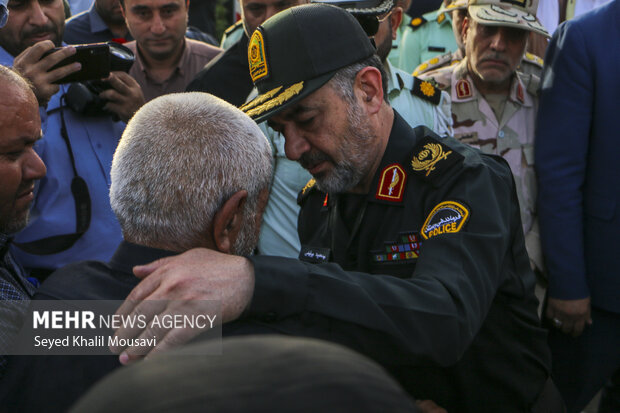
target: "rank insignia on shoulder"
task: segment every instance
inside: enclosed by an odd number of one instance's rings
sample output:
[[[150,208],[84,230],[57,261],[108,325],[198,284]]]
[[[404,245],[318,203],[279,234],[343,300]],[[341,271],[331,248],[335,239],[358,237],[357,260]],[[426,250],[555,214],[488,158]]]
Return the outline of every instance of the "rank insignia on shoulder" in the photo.
[[[414,150],[411,165],[414,171],[430,181],[437,182],[439,178],[443,175],[454,165],[461,162],[465,158],[460,153],[456,152],[443,143],[429,136],[425,136],[418,141]]]
[[[409,26],[415,30],[416,29],[423,25],[423,24],[427,22],[427,21],[424,17],[420,16],[412,19],[409,25]]]
[[[439,105],[441,98],[441,91],[428,80],[422,80],[414,76],[414,84],[411,92],[413,95],[430,102],[435,105]]]
[[[472,96],[471,87],[470,82],[464,79],[460,79],[457,83],[456,85],[456,89],[457,97],[460,99],[467,98]]]
[[[533,54],[529,52],[526,52],[524,56],[523,60],[529,63],[534,64],[542,68],[544,64],[544,60],[538,56]]]
[[[451,63],[452,56],[452,52],[448,52],[439,56],[434,57],[419,65],[413,72],[413,76],[417,76],[430,71],[447,65]]]
[[[394,202],[402,202],[407,176],[401,165],[397,164],[392,164],[383,168],[375,196],[376,199]]]
[[[242,27],[242,20],[239,20],[227,28],[224,32],[224,34],[228,35],[237,29]]]
[[[315,186],[316,182],[314,178],[308,181],[302,190],[301,190],[298,195],[297,202],[300,206],[304,200],[312,191],[312,190]]]
[[[438,204],[431,212],[428,216],[423,225],[420,232],[425,241],[437,235],[448,233],[459,233],[470,216],[469,209],[461,203],[454,201],[446,201]]]

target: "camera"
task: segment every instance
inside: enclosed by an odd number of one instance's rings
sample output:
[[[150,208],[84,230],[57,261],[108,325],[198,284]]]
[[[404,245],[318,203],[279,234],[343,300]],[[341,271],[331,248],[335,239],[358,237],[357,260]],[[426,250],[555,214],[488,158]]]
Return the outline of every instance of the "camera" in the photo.
[[[89,76],[91,80],[78,81],[71,84],[66,92],[65,99],[67,106],[77,113],[89,116],[108,116],[111,114],[102,109],[107,102],[103,99],[98,96],[102,91],[112,88],[108,82],[101,80],[102,77],[107,77],[111,71],[121,71],[128,72],[134,62],[135,57],[132,51],[123,45],[113,42],[108,43],[88,45],[81,45],[87,47],[92,50],[94,46],[98,46],[102,45],[106,46],[106,58],[109,63],[107,66],[107,72],[101,77],[98,72],[96,76]],[[105,69],[107,65],[101,61],[101,52],[96,53],[83,54],[87,56],[92,56],[90,59],[86,56],[85,63],[82,62],[83,68],[92,66],[92,61],[99,61]],[[75,47],[80,50],[79,46]]]

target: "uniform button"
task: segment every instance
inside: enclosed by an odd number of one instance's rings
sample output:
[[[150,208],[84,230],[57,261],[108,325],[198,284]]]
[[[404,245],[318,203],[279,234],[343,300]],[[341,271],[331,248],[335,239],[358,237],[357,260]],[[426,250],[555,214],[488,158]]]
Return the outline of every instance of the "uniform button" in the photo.
[[[500,138],[503,138],[505,134],[503,130],[500,130],[498,134],[499,139]]]

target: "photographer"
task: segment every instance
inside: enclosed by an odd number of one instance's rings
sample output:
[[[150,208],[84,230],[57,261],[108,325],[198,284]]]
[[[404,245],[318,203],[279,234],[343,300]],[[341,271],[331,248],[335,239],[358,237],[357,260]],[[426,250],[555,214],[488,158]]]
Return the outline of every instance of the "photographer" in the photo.
[[[43,277],[52,270],[71,262],[87,259],[109,259],[121,239],[120,228],[110,208],[108,193],[111,159],[126,123],[113,120],[114,116],[126,121],[143,103],[142,93],[137,83],[126,73],[114,72],[106,79],[112,88],[99,95],[109,100],[103,109],[111,112],[93,116],[87,116],[76,112],[67,106],[65,97],[70,85],[53,83],[82,68],[77,62],[49,70],[77,50],[73,47],[67,47],[43,56],[56,46],[60,46],[64,28],[63,0],[9,0],[10,19],[0,31],[0,64],[12,66],[32,82],[40,108],[43,136],[36,149],[48,168],[48,173],[36,188],[32,219],[27,227],[15,237],[15,258],[36,275]]]

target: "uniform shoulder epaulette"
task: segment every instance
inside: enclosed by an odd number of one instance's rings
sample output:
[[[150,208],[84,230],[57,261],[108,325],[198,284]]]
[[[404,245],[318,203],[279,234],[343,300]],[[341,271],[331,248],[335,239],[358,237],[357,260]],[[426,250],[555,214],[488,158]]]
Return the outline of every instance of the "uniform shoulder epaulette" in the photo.
[[[409,27],[410,27],[414,30],[418,29],[420,27],[425,24],[428,20],[426,18],[422,16],[417,16],[419,17],[412,18],[411,22],[409,23]]]
[[[534,96],[538,95],[540,83],[541,81],[540,77],[539,77],[534,74],[529,74],[527,79],[526,80],[526,88],[529,93]]]
[[[298,205],[302,205],[302,204],[305,200],[316,188],[316,182],[314,178],[313,178],[308,181],[304,187],[299,193],[297,199],[297,201]]]
[[[420,64],[413,72],[413,76],[417,76],[419,75],[444,66],[451,63],[452,57],[452,52],[448,52],[446,53],[432,58]]]
[[[544,60],[538,56],[535,55],[531,53],[527,52],[524,56],[522,60],[527,63],[529,63],[537,66],[541,68],[543,68],[544,64]]]
[[[229,35],[236,30],[240,28],[242,28],[242,20],[239,20],[227,28],[224,32],[224,34]]]
[[[411,168],[416,175],[430,182],[435,186],[439,186],[443,180],[450,176],[456,171],[460,169],[458,166],[462,164],[464,156],[440,140],[432,136],[426,134],[419,139],[412,152]],[[429,130],[418,126],[415,130],[417,135]]]
[[[410,92],[415,96],[427,101],[435,105],[439,104],[441,100],[441,90],[431,82],[428,80],[423,80],[417,77],[414,77],[414,82],[413,87]]]

